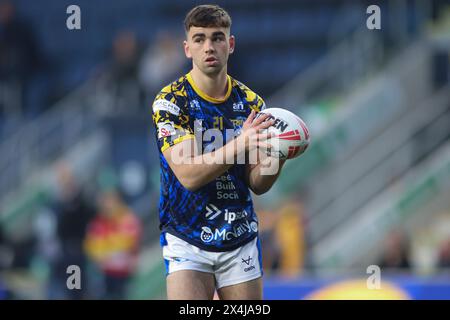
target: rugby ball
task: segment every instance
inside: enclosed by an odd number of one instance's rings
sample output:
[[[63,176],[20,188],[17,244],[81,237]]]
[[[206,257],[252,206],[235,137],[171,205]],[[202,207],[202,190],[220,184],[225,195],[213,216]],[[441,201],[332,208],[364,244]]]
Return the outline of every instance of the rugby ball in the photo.
[[[310,138],[309,131],[306,125],[302,119],[290,111],[282,108],[267,108],[258,113],[258,117],[264,114],[272,114],[267,120],[274,119],[275,123],[267,129],[268,132],[274,134],[274,136],[268,140],[271,145],[271,149],[267,152],[270,156],[282,159],[292,159],[302,155],[309,146]]]

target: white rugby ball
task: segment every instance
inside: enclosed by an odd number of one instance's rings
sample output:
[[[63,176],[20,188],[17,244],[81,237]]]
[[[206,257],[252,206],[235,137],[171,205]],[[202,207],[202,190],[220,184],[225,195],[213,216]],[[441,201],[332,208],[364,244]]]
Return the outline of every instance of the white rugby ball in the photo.
[[[268,140],[272,146],[269,152],[270,156],[282,159],[293,159],[303,154],[309,145],[310,139],[308,128],[302,119],[290,111],[282,108],[267,108],[258,113],[258,117],[266,113],[270,113],[275,121],[275,123],[267,129],[269,133],[274,133],[274,137]],[[269,119],[273,119],[270,116]]]

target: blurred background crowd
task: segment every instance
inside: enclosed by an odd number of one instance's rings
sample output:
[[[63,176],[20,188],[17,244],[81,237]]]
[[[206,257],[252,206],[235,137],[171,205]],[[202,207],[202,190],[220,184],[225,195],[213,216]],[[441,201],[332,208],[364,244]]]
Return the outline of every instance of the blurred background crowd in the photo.
[[[216,0],[231,14],[237,45],[229,63],[229,74],[243,82],[265,98],[267,106],[288,108],[304,119],[312,135],[311,147],[301,158],[287,162],[281,178],[268,194],[254,199],[260,222],[265,274],[265,296],[270,299],[297,299],[314,296],[313,292],[342,280],[367,279],[367,266],[379,265],[383,279],[398,287],[405,298],[450,298],[450,0],[393,0],[389,1],[311,0]],[[159,89],[191,69],[182,49],[184,15],[199,1],[81,0],[0,0],[0,299],[153,299],[165,297],[165,273],[158,238],[159,162],[151,119],[151,103]],[[368,30],[366,8],[374,3],[381,8],[381,30]],[[75,4],[81,8],[81,30],[68,30],[66,7]],[[66,283],[70,264],[80,266],[82,290],[69,290]],[[360,296],[366,295],[352,282]]]

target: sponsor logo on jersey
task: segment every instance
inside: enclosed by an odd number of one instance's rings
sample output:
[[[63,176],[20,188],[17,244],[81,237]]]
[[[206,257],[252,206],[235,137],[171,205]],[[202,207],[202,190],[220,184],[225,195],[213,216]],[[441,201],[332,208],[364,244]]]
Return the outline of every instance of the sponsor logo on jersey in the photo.
[[[243,112],[245,111],[244,106],[245,105],[241,102],[237,102],[239,103],[233,103],[233,111]]]
[[[202,227],[202,231],[200,237],[203,242],[208,243],[212,241],[214,237],[214,235],[212,231],[209,227]]]
[[[243,219],[250,215],[248,213],[244,208],[244,210],[236,211],[230,211],[229,209],[225,209],[224,212],[224,220],[228,222],[227,223],[231,224],[233,222],[237,220]],[[222,210],[218,209],[215,205],[211,204],[209,204],[205,206],[206,210],[205,217],[209,220],[213,220],[219,216],[222,212]],[[256,227],[252,224],[256,222],[254,222],[253,221],[250,225],[250,226],[252,230]],[[257,229],[257,224],[256,226]]]
[[[156,100],[153,105],[153,110],[155,111],[159,111],[161,110],[166,111],[174,115],[178,116],[180,112],[180,108],[178,106],[171,102],[163,99],[158,99],[160,100]]]
[[[233,226],[232,230],[229,231],[225,228],[220,229],[215,229],[214,236],[214,240],[218,240],[219,239],[228,241],[234,238],[238,238],[244,234],[248,232],[248,233],[257,232],[257,223],[255,222],[244,221],[243,223],[240,223],[234,226]]]
[[[225,199],[239,199],[238,193],[236,191],[236,187],[232,180],[232,178],[229,174],[227,175],[223,175],[216,178],[216,196],[218,200]]]
[[[230,119],[231,123],[232,122],[234,130],[233,135],[229,137],[227,135],[227,142],[231,140],[231,138],[234,138],[240,135],[241,134],[243,125],[246,119],[247,118],[238,118],[236,119]]]
[[[253,222],[250,223],[250,226],[253,232],[257,232],[258,231],[258,227],[257,223],[253,221]]]
[[[216,218],[216,217],[222,213],[222,211],[217,208],[217,207],[212,204],[208,204],[206,207],[207,212],[206,212],[205,216],[208,220],[212,220]]]
[[[200,109],[200,105],[198,101],[198,100],[195,99],[190,102],[190,107],[195,110],[199,110]]]
[[[235,211],[237,212],[230,211],[227,209],[225,209],[224,218],[229,224],[236,220],[239,220],[244,218],[248,216],[248,214],[246,210],[245,209],[241,211]],[[252,223],[254,223],[253,221],[250,225],[250,227],[252,227]],[[253,228],[252,229],[253,231]]]
[[[172,136],[176,134],[176,130],[174,127],[174,123],[172,122],[167,122],[163,123],[159,123],[157,124],[158,138],[159,139],[166,137]]]

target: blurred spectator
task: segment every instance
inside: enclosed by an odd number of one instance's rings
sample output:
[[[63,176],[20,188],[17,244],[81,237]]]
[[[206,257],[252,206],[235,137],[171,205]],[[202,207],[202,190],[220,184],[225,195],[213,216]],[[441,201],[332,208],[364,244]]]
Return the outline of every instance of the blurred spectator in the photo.
[[[450,270],[450,238],[446,238],[448,239],[444,240],[439,249],[438,258],[438,268],[446,269]]]
[[[12,253],[7,243],[6,238],[3,234],[3,231],[0,225],[0,300],[5,300],[10,298],[10,294],[6,284],[4,280],[5,276],[4,277],[4,272],[10,268],[12,260]]]
[[[56,213],[49,208],[45,207],[38,209],[33,220],[33,232],[36,238],[34,244],[35,256],[48,266],[50,272],[47,284],[46,298],[58,298],[57,294],[53,295],[53,293],[62,291],[62,284],[57,282],[53,282],[55,278],[52,272],[57,265],[61,254],[62,254],[60,244],[57,233],[57,226]],[[58,285],[60,286],[58,291]],[[61,293],[60,297],[62,297]]]
[[[153,100],[161,85],[173,81],[176,76],[179,75],[184,66],[188,64],[188,59],[184,56],[181,39],[166,31],[160,31],[157,35],[154,43],[148,47],[141,60],[139,71],[139,77],[141,82],[145,88],[149,99]]]
[[[436,21],[437,20],[445,13],[445,8],[450,5],[449,1],[447,0],[432,0],[430,4],[431,16],[432,19]]]
[[[9,299],[8,289],[6,287],[3,282],[3,280],[0,276],[0,300],[5,300]]]
[[[2,270],[7,270],[11,266],[13,258],[13,254],[10,246],[6,238],[3,233],[1,226],[0,227],[0,272],[4,271]]]
[[[58,198],[52,206],[56,216],[57,234],[60,244],[61,251],[59,257],[52,269],[52,277],[51,281],[55,284],[55,291],[50,293],[50,298],[62,298],[79,299],[87,297],[86,287],[85,277],[81,277],[81,282],[82,290],[67,290],[66,285],[67,276],[66,271],[68,266],[73,265],[79,266],[82,271],[86,269],[86,258],[83,249],[83,241],[89,221],[95,214],[95,207],[83,193],[83,190],[76,180],[70,167],[63,162],[57,165],[57,176],[60,194]]]
[[[279,255],[280,247],[277,241],[274,231],[278,216],[274,211],[266,209],[265,210],[257,209],[256,211],[258,216],[259,224],[259,236],[261,243],[261,247],[263,259],[263,269],[265,273],[269,274],[278,270],[279,264]],[[254,204],[257,205],[257,201],[255,199]]]
[[[12,248],[13,253],[10,267],[17,270],[24,271],[29,269],[32,263],[33,255],[35,247],[36,239],[36,235],[28,230],[28,228],[24,228],[24,229],[17,232],[12,236],[9,242]]]
[[[281,249],[280,252],[279,270],[283,275],[290,276],[294,276],[299,275],[302,270],[304,265],[305,247],[303,223],[303,208],[301,203],[291,200],[286,200],[285,204],[280,208],[278,221],[275,228],[275,232],[277,240]]]
[[[137,262],[141,230],[140,222],[135,215],[122,201],[117,192],[113,191],[107,191],[99,196],[99,211],[97,215],[89,225],[84,244],[86,252],[90,259],[95,262],[104,276],[105,299],[121,299],[126,298],[126,292],[130,277],[134,273]]]
[[[33,32],[33,28],[17,16],[13,2],[6,0],[0,2],[0,119],[3,113],[12,116],[22,116],[24,112],[23,108],[30,81],[40,65],[41,59],[38,50],[37,42]]]
[[[137,113],[143,107],[144,99],[144,92],[138,80],[138,62],[140,58],[140,50],[135,33],[130,31],[122,31],[114,39],[112,48],[113,52],[111,63],[105,66],[104,70],[99,76],[97,83],[97,91],[98,105],[100,112],[105,114],[116,113]]]
[[[384,245],[381,259],[378,264],[379,267],[383,269],[411,269],[410,248],[409,242],[407,236],[403,230],[399,229],[392,229],[388,234],[384,240]]]

